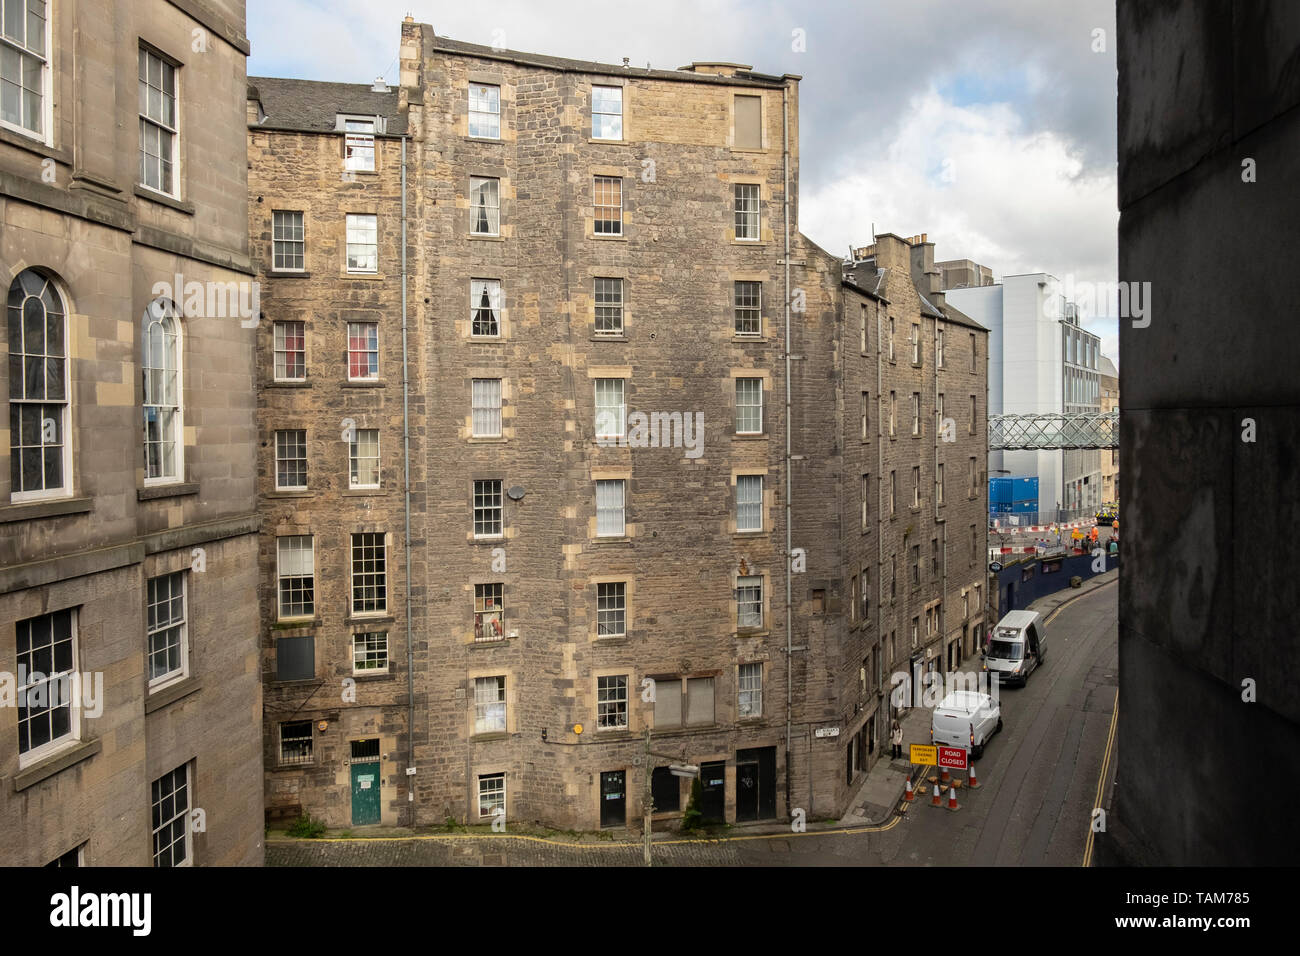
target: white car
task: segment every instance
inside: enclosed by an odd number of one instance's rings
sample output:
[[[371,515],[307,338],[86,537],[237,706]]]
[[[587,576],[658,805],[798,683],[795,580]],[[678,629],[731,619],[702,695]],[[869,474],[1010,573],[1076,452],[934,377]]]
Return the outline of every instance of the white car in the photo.
[[[932,721],[932,744],[961,748],[969,751],[971,760],[980,758],[990,737],[1002,729],[1002,722],[999,703],[989,695],[970,691],[956,691],[945,697],[934,711]]]

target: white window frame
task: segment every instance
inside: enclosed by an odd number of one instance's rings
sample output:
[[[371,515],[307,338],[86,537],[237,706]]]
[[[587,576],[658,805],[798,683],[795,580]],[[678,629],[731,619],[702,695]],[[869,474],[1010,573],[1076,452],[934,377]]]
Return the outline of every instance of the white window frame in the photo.
[[[596,336],[620,336],[625,333],[624,320],[624,278],[600,276],[593,279],[594,332]],[[613,327],[602,327],[611,324],[610,320],[614,320]]]
[[[382,487],[382,460],[380,430],[355,428],[349,446],[349,488],[354,489],[377,489]],[[361,465],[365,462],[373,462],[373,472],[375,479],[373,483],[360,481]],[[362,435],[373,436],[373,443],[362,448]],[[372,450],[374,454],[361,454]]]
[[[763,475],[738,475],[736,479],[736,533],[759,533],[765,530],[763,499]]]
[[[936,368],[944,368],[944,330],[941,328],[936,328]]]
[[[14,397],[15,386],[22,388],[25,383],[10,377],[9,415],[16,406],[36,408],[55,406],[58,410],[57,435],[61,441],[60,465],[61,469],[60,484],[44,488],[44,449],[57,446],[44,443],[45,428],[40,428],[41,444],[29,446],[15,445],[15,441],[21,442],[20,430],[10,429],[11,475],[13,467],[12,456],[19,455],[18,470],[21,478],[21,454],[24,447],[41,448],[42,470],[42,488],[15,492],[16,485],[11,481],[10,501],[14,503],[71,497],[73,491],[72,458],[72,445],[69,427],[72,420],[69,366],[71,361],[69,334],[70,330],[66,300],[54,280],[32,269],[25,269],[13,278],[9,291],[10,296],[16,287],[22,289],[24,277],[30,277],[30,283],[41,283],[36,295],[24,290],[24,303],[28,296],[41,300],[45,312],[43,331],[47,333],[50,313],[46,297],[52,298],[61,318],[62,356],[51,356],[48,352],[48,335],[43,336],[41,352],[27,351],[25,341],[22,356],[27,360],[38,359],[44,364],[52,358],[62,360],[62,399],[51,401],[48,397],[34,398]],[[17,310],[20,337],[25,335],[22,316],[26,305],[20,305]],[[12,342],[15,331],[8,326],[13,320],[14,310],[8,309],[6,326]],[[44,368],[41,380],[42,394],[46,392],[49,368]],[[41,424],[54,420],[44,417],[44,412],[36,412],[41,416]]]
[[[754,719],[763,717],[763,665],[760,661],[739,664],[738,674],[737,715],[739,719]]]
[[[477,780],[478,815],[480,819],[492,819],[496,806],[506,809],[507,803],[506,778],[505,772],[478,775]]]
[[[385,532],[352,532],[349,538],[349,606],[352,617],[384,616],[388,615],[387,588],[387,537]],[[359,551],[362,563],[369,557],[375,565],[373,570],[358,570]],[[358,599],[358,593],[365,594],[368,589],[374,592],[374,597]],[[368,602],[376,606],[365,607]],[[378,540],[378,549],[373,543]]]
[[[758,337],[762,335],[762,282],[757,280],[733,280],[733,291],[734,331],[736,336],[751,337]],[[747,295],[743,306],[741,294],[742,287],[752,287],[755,293],[751,301]],[[748,327],[742,328],[742,323]],[[753,327],[749,328],[750,323]]]
[[[305,248],[305,212],[300,210],[272,210],[272,273],[300,273],[306,271]],[[281,261],[288,261],[294,257],[300,264],[296,266],[282,265]],[[281,217],[288,217],[287,221]]]
[[[914,490],[912,508],[919,508],[921,503],[920,488],[920,466],[912,466],[913,488]]]
[[[627,632],[627,593],[626,582],[597,582],[597,638],[625,637]],[[601,589],[607,589],[603,595]]]
[[[592,117],[591,138],[596,140],[617,141],[623,141],[624,137],[623,128],[624,115],[623,106],[623,86],[614,86],[598,85],[594,84],[592,88],[592,96],[591,103]],[[597,110],[597,91],[616,94],[618,109],[616,113],[606,109]],[[604,135],[604,123],[597,124],[597,117],[612,117],[617,116],[618,136]]]
[[[861,475],[860,494],[861,526],[863,531],[867,531],[869,527],[870,475],[868,472]]]
[[[470,338],[485,339],[501,338],[503,321],[502,309],[503,301],[502,283],[500,279],[472,278],[470,282]],[[475,331],[478,313],[483,310],[482,303],[485,296],[487,300],[489,319],[495,331],[483,333]]]
[[[276,491],[302,491],[307,490],[309,481],[308,470],[307,437],[305,429],[276,429],[274,433],[274,487]],[[303,484],[299,485],[289,485],[281,484],[281,464],[298,460],[302,461]],[[281,436],[302,435],[301,458],[289,458],[283,452],[296,450],[282,445]]]
[[[378,125],[374,117],[353,117],[341,116],[339,121],[344,137],[344,169],[349,172],[375,172],[377,167],[377,139]],[[364,160],[368,154],[368,163]],[[356,155],[352,154],[355,148]]]
[[[496,177],[488,177],[470,176],[470,236],[500,237],[500,179]],[[488,228],[484,230],[477,229],[479,210],[486,214]],[[476,204],[476,198],[484,200],[481,204]]]
[[[761,185],[757,183],[733,183],[733,225],[734,237],[737,241],[748,242],[756,242],[761,241],[762,208]]]
[[[626,479],[599,479],[595,483],[596,536],[606,538],[621,538],[626,536]]]
[[[470,81],[468,88],[467,115],[467,137],[474,139],[501,140],[501,85]],[[490,132],[476,132],[476,120],[486,123],[486,127]]]
[[[180,66],[151,47],[142,44],[138,46],[137,71],[137,88],[146,101],[146,112],[138,112],[139,128],[138,156],[140,164],[138,182],[141,188],[172,198],[179,198],[181,174],[180,161]],[[157,89],[161,105],[169,94],[164,86],[154,87],[150,78],[151,62],[156,60],[160,64],[161,81],[165,84],[168,72],[171,77],[172,125],[167,125],[163,117],[149,115],[148,106],[151,91]],[[148,154],[145,148],[147,132],[151,129],[156,130],[160,148],[157,159],[159,186],[153,186],[146,183],[145,165]],[[163,162],[170,162],[172,189],[163,189]],[[163,157],[161,150],[161,142],[164,134],[170,138],[169,156]],[[139,78],[139,69],[143,65],[147,78]]]
[[[889,433],[891,438],[896,437],[896,392],[891,390],[889,394]]]
[[[630,700],[630,679],[627,674],[619,675],[598,675],[597,680],[597,716],[596,727],[598,731],[617,730],[627,730],[629,726]],[[621,690],[621,697],[617,695]]]
[[[503,434],[503,379],[476,378],[471,380],[471,438],[501,438]]]
[[[389,669],[388,638],[388,631],[357,631],[352,634],[353,648],[353,675],[377,674],[387,674]],[[374,655],[382,652],[382,665],[369,666],[372,661],[379,660]]]
[[[508,729],[506,674],[474,677],[474,734],[506,733]]]
[[[69,613],[69,668],[43,674],[39,681],[31,679],[36,670],[24,667],[25,682],[18,684],[16,702],[26,701],[30,691],[39,684],[45,685],[45,698],[48,706],[51,693],[67,694],[68,732],[37,746],[19,753],[18,766],[20,770],[37,763],[80,742],[82,726],[81,718],[82,699],[70,692],[72,676],[78,672],[80,658],[79,623],[79,607],[60,609],[15,622],[14,638],[15,662],[21,664],[22,655],[17,652],[17,630],[21,625],[28,624],[29,642],[33,622],[49,617],[51,660],[55,641],[53,617],[64,612]],[[28,656],[35,660],[35,655],[29,651]]]
[[[28,2],[24,2],[21,22],[24,36],[22,41],[6,36],[0,28],[0,47],[16,50],[19,55],[19,110],[20,120],[17,124],[0,117],[0,126],[48,146],[53,145],[52,126],[51,68],[52,54],[51,50],[52,34],[49,12],[51,6],[46,3],[46,14],[39,39],[40,49],[33,49],[27,36],[28,16]],[[35,129],[23,125],[23,92],[26,88],[22,86],[23,60],[29,58],[36,60],[40,63],[37,120],[39,128]]]
[[[764,627],[765,615],[763,590],[764,582],[762,575],[737,576],[736,594],[737,628],[744,630],[760,630]]]
[[[921,435],[921,401],[919,392],[912,392],[912,409],[913,413],[912,432],[913,437],[917,437]]]
[[[276,537],[277,599],[277,620],[302,620],[314,618],[317,609],[316,600],[314,553],[314,535],[285,535]],[[308,579],[311,596],[311,612],[295,614],[285,614],[284,583],[287,578]],[[291,541],[296,544],[292,548],[293,553],[306,555],[305,563],[309,570],[308,573],[286,574],[284,567],[286,555],[286,544]],[[302,539],[306,539],[308,546],[305,552],[296,546]],[[306,603],[301,600],[293,603]]]
[[[346,347],[346,370],[348,381],[353,382],[376,381],[380,378],[380,367],[379,324],[375,322],[347,322],[345,333],[347,338]],[[370,362],[366,361],[367,373],[359,376],[353,375],[353,355],[369,356],[374,355],[374,372],[369,372]],[[354,330],[364,335],[365,349],[353,349]],[[370,349],[367,332],[370,328],[374,330],[374,348]]]
[[[142,364],[143,384],[142,425],[144,449],[144,482],[146,486],[176,484],[185,481],[184,433],[184,333],[179,311],[170,300],[156,299],[145,309]],[[150,408],[160,415],[165,411],[171,411],[170,440],[159,431],[159,440],[151,443],[146,425]],[[173,328],[171,351],[175,366],[175,380],[174,403],[168,402],[165,386],[166,377],[172,370],[167,367],[167,332],[164,325],[169,321]],[[163,337],[163,364],[160,368],[151,365],[151,350],[155,326],[159,326]],[[151,475],[150,445],[160,445],[164,450],[169,442],[172,448],[169,458],[159,460],[160,474]],[[151,372],[159,373],[164,383],[163,395],[157,396],[151,386]],[[163,400],[150,402],[150,398],[158,398]]]
[[[895,350],[895,320],[892,316],[888,318],[888,360],[892,363],[896,361]]]
[[[944,505],[944,463],[937,463],[936,488],[937,504]]]
[[[504,584],[499,581],[474,584],[474,636],[475,644],[505,640],[504,609]]]
[[[594,402],[594,427],[596,440],[604,442],[616,441],[625,438],[627,431],[627,422],[626,379],[618,378],[597,378],[593,380]]]
[[[919,367],[922,363],[921,346],[921,328],[919,323],[911,323],[910,341],[912,348],[912,364]]]
[[[473,537],[478,540],[489,539],[498,539],[504,537],[504,481],[500,479],[474,479],[472,490],[473,499],[472,506],[472,529]],[[495,532],[488,533],[479,531],[481,523],[498,528]],[[480,511],[486,515],[485,519],[480,520]],[[487,486],[482,492],[479,486]]]
[[[764,384],[762,378],[737,377],[735,381],[736,423],[736,434],[756,435],[764,434]],[[750,416],[741,409],[756,409],[757,421],[757,427],[753,429],[742,428],[746,418]],[[757,402],[746,401],[742,403],[742,398],[751,398],[757,395]],[[742,390],[754,390],[752,395],[742,395]]]
[[[592,231],[593,235],[599,237],[620,236],[624,234],[624,223],[623,178],[617,176],[595,175],[593,179],[593,212]],[[617,207],[610,203],[600,203],[598,189],[602,182],[608,185],[612,184],[617,187],[618,203]],[[613,221],[606,215],[603,219],[600,214],[601,210],[614,210],[616,207],[618,212],[616,232],[598,228],[599,224]]]
[[[345,218],[345,269],[348,274],[378,274],[378,215],[374,213],[346,213]],[[372,237],[374,241],[363,241]]]
[[[278,320],[273,323],[273,379],[277,382],[300,382],[306,380],[306,323],[300,320]],[[301,362],[302,374],[297,376],[287,374],[290,367],[289,356],[299,353],[288,348],[288,332],[293,325],[301,329]]]
[[[190,818],[192,799],[192,778],[190,765],[188,762],[151,782],[151,809],[179,792],[175,789],[161,795],[161,800],[155,793],[155,789],[166,779],[173,779],[179,771],[184,770],[184,786],[185,799],[183,807],[174,799],[169,802],[177,812],[163,821],[161,825],[151,829],[152,858],[154,867],[159,867],[159,856],[158,841],[160,833],[166,828],[179,823],[183,836],[179,839],[172,839],[167,845],[168,850],[183,841],[184,860],[174,866],[183,867],[193,866],[192,830]]]

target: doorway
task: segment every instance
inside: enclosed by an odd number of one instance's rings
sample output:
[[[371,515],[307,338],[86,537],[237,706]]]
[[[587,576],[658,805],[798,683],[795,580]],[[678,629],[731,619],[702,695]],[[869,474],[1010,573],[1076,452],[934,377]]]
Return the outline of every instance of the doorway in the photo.
[[[615,771],[602,772],[600,776],[600,825],[602,829],[626,827],[626,792],[625,783],[626,775],[624,769]]]
[[[352,741],[350,766],[352,825],[370,825],[381,823],[379,738]]]
[[[701,764],[700,774],[701,784],[701,800],[699,809],[705,822],[714,823],[725,823],[725,761],[716,761]]]
[[[775,747],[737,750],[736,822],[750,821],[775,818],[776,775],[775,768]]]

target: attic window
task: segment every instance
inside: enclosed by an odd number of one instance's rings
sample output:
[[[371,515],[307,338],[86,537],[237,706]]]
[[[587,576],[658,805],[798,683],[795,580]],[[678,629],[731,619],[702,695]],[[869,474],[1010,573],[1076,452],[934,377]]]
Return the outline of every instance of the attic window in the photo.
[[[358,171],[375,172],[375,135],[385,133],[384,117],[339,114],[336,117],[336,131],[344,133],[344,164],[345,170],[354,172]]]

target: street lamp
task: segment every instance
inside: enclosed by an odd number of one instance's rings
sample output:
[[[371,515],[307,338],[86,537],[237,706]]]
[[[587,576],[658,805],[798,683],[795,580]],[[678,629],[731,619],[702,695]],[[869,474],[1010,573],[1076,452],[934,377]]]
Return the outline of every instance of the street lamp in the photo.
[[[653,752],[650,748],[651,730],[648,726],[645,731],[645,747],[644,751],[645,773],[642,798],[643,812],[643,858],[646,866],[651,866],[651,846],[652,826],[651,817],[653,809],[652,782],[652,756],[674,761],[680,760],[680,756]],[[675,777],[694,778],[700,775],[700,766],[681,763],[671,763],[668,768]]]

